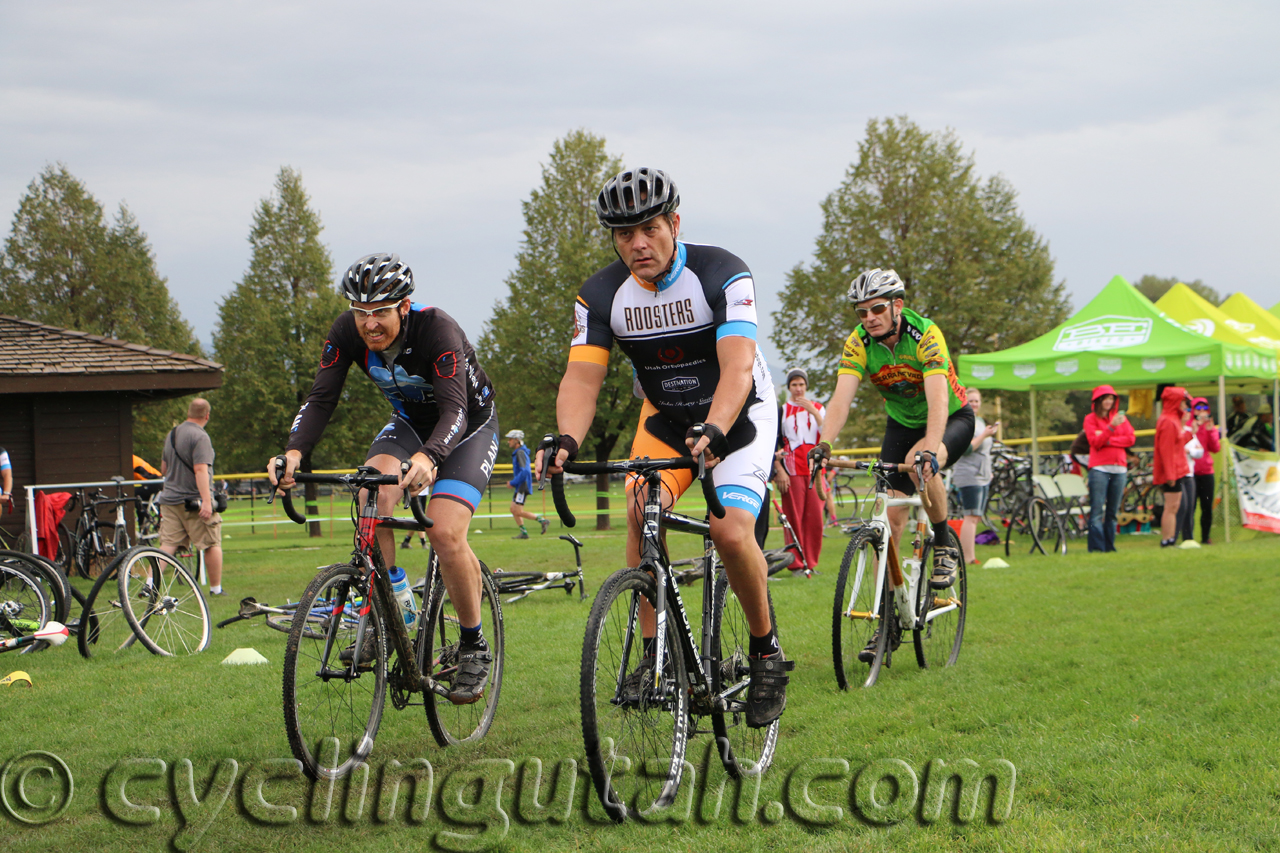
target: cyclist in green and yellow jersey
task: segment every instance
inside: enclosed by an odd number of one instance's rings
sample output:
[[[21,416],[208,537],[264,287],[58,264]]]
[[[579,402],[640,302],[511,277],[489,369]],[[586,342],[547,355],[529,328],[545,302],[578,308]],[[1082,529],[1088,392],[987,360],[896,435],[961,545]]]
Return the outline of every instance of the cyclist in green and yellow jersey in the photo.
[[[861,382],[869,378],[884,399],[888,418],[879,459],[898,463],[914,461],[917,452],[924,453],[924,489],[931,503],[927,511],[934,528],[934,565],[930,586],[939,590],[953,585],[960,555],[947,526],[947,501],[942,478],[933,476],[959,458],[973,439],[975,422],[939,326],[904,306],[905,285],[895,271],[875,268],[862,273],[852,283],[847,294],[862,322],[846,340],[839,367],[836,388],[827,407],[821,442],[811,451],[811,458],[819,463],[830,456],[831,444],[845,424],[852,401]],[[913,495],[919,485],[915,475],[895,474],[889,480],[894,493]],[[894,507],[889,512],[895,546],[908,516],[906,507]]]

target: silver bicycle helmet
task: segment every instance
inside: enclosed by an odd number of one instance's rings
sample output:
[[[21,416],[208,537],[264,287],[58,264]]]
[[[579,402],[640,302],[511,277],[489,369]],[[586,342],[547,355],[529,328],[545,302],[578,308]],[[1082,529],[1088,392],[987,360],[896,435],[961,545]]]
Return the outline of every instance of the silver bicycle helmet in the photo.
[[[596,201],[597,215],[602,226],[607,228],[628,227],[637,225],[659,215],[670,214],[678,208],[680,201],[678,188],[665,172],[646,167],[628,169],[607,181]]]
[[[403,299],[414,291],[413,275],[410,268],[401,262],[396,253],[379,253],[364,256],[350,266],[343,277],[342,292],[351,302],[366,303]]]
[[[855,304],[878,297],[896,298],[905,296],[905,285],[895,271],[891,269],[885,270],[874,268],[863,272],[852,281],[847,293],[848,301]]]

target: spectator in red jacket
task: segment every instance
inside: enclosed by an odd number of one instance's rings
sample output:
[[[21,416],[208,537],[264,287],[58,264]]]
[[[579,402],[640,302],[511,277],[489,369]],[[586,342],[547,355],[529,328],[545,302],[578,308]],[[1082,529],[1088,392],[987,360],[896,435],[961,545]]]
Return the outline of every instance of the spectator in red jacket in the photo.
[[[1215,483],[1215,475],[1213,455],[1220,451],[1221,446],[1219,430],[1213,420],[1207,398],[1198,397],[1192,400],[1192,405],[1196,437],[1204,450],[1204,454],[1193,465],[1197,500],[1199,504],[1201,516],[1201,543],[1211,544],[1210,532],[1212,523]]]
[[[1083,432],[1089,444],[1088,462],[1089,466],[1088,479],[1090,499],[1090,520],[1088,532],[1088,551],[1093,552],[1115,551],[1115,540],[1117,516],[1127,477],[1126,449],[1135,443],[1135,434],[1131,424],[1117,406],[1118,394],[1111,385],[1103,385],[1095,388],[1092,395],[1093,409],[1084,419]]]
[[[1184,447],[1194,435],[1190,422],[1190,396],[1184,388],[1169,385],[1161,395],[1162,412],[1157,422],[1154,449],[1153,482],[1161,488],[1165,500],[1161,523],[1161,548],[1176,544],[1177,518],[1182,496],[1181,478],[1187,475],[1190,469]]]

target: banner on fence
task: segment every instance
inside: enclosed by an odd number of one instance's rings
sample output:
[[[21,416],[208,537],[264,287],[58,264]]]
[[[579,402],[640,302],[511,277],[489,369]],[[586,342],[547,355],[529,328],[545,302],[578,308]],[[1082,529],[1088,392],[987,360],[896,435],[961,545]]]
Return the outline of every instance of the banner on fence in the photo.
[[[1280,533],[1280,454],[1246,450],[1231,444],[1230,448],[1237,485],[1241,514],[1244,526],[1251,529]]]

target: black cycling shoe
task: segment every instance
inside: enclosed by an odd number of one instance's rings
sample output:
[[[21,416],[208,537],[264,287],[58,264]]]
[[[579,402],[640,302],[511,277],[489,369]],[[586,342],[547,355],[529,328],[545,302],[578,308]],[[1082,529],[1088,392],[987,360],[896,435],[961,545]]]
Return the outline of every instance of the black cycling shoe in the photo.
[[[780,717],[786,707],[786,687],[789,681],[788,672],[794,669],[795,661],[786,660],[781,650],[775,653],[758,658],[749,658],[750,676],[746,704],[746,722],[749,727],[760,728],[768,726]]]
[[[935,590],[950,588],[955,582],[956,572],[959,565],[960,557],[959,549],[943,546],[934,548],[934,560],[933,573],[930,579],[930,588]]]
[[[488,682],[493,656],[487,644],[483,640],[480,646],[458,646],[457,668],[452,679],[452,686],[448,697],[450,702],[456,705],[471,704],[481,699]]]
[[[640,662],[636,668],[623,678],[618,702],[624,704],[638,704],[642,700],[645,690],[652,682],[654,665],[656,660],[654,656],[646,656],[641,658]]]
[[[364,670],[371,669],[376,657],[375,646],[375,636],[371,630],[366,635],[357,669]],[[354,641],[339,653],[338,658],[343,664],[350,665],[353,655]]]

